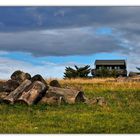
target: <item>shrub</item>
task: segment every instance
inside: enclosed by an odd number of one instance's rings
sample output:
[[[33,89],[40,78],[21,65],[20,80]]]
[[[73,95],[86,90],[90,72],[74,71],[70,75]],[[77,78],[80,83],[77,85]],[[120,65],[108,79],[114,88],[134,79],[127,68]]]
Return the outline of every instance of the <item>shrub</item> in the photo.
[[[88,74],[90,73],[91,69],[89,67],[91,66],[87,65],[83,67],[79,67],[75,65],[75,69],[74,69],[70,67],[66,67],[65,70],[64,74],[64,78],[88,78]]]

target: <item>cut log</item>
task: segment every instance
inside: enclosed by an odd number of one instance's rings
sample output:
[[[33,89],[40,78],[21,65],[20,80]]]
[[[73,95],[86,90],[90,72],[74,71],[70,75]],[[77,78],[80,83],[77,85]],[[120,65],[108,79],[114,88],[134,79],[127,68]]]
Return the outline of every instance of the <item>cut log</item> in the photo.
[[[11,79],[14,80],[15,80],[20,84],[27,79],[30,80],[31,79],[31,75],[28,73],[23,72],[23,71],[18,70],[16,71],[11,75]]]
[[[55,105],[60,105],[65,103],[65,100],[63,96],[54,96],[50,97],[43,97],[40,101],[39,103],[42,104]]]
[[[61,86],[57,80],[52,80],[49,84],[50,86],[55,87],[60,87],[61,89]]]
[[[48,94],[48,91],[46,95],[45,93],[45,96],[41,99],[39,103],[42,104],[54,105],[58,105],[66,103],[65,98],[64,96],[56,93],[53,93],[49,92]]]
[[[0,92],[3,92],[4,90],[4,88],[3,88],[5,84],[5,81],[0,81]]]
[[[23,91],[29,86],[30,86],[31,82],[30,80],[24,80],[26,81],[22,82],[23,83],[14,90],[15,91],[10,92],[10,94],[6,97],[5,97],[3,101],[6,103],[8,103],[13,104],[16,99],[20,97]]]
[[[48,89],[48,84],[47,83],[43,78],[41,75],[38,74],[34,76],[31,78],[32,83],[36,81],[39,81],[45,84]]]
[[[3,101],[5,97],[9,95],[9,92],[0,92],[0,102],[2,102]]]
[[[49,88],[46,93],[46,96],[48,96],[52,94],[54,94],[64,96],[66,103],[73,104],[77,102],[84,102],[86,99],[84,95],[84,92],[76,90],[71,89],[67,89],[55,87],[49,86]]]
[[[18,103],[24,103],[28,105],[36,104],[44,95],[46,92],[47,88],[45,84],[39,81],[36,81],[30,85],[22,94],[15,102]]]
[[[15,90],[19,85],[19,83],[15,80],[9,80],[5,82],[3,86],[3,91],[6,92],[11,92]]]

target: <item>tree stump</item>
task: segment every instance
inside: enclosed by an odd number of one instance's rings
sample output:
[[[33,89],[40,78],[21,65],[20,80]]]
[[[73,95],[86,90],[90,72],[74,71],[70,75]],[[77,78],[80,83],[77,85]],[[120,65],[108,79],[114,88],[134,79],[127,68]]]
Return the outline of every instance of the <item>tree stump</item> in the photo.
[[[22,94],[15,102],[18,103],[24,103],[28,105],[36,104],[44,95],[46,92],[47,88],[45,84],[39,81],[36,81],[33,83],[26,89],[25,90]]]
[[[14,91],[10,92],[10,94],[6,97],[5,97],[3,101],[6,103],[10,103],[13,104],[16,99],[20,97],[22,93],[31,83],[31,81],[29,80],[25,80],[25,81],[21,83],[21,85],[17,87]]]
[[[71,89],[67,89],[55,87],[49,86],[49,88],[46,93],[46,96],[53,95],[54,94],[63,96],[66,102],[66,103],[73,104],[77,102],[84,102],[86,99],[83,92],[81,91]]]
[[[15,80],[20,84],[27,79],[30,80],[31,79],[31,75],[28,73],[23,72],[19,70],[16,71],[11,75],[11,79],[14,80]]]

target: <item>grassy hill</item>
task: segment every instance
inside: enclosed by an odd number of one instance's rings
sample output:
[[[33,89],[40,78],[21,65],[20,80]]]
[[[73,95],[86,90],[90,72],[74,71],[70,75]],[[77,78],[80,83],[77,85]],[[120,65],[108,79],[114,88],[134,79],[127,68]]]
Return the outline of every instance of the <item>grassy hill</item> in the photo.
[[[105,98],[108,104],[108,105],[104,107],[100,107],[99,105],[94,105],[92,106],[81,103],[80,104],[68,105],[53,106],[45,105],[35,105],[30,107],[23,105],[12,105],[0,104],[0,133],[46,133],[44,134],[51,133],[94,133],[107,133],[111,134],[122,133],[140,133],[140,120],[139,122],[140,114],[140,82],[116,82],[110,81],[114,79],[90,79],[86,80],[76,79],[74,80],[60,80],[61,85],[64,87],[72,87],[83,90],[87,98],[92,98],[100,96]]]

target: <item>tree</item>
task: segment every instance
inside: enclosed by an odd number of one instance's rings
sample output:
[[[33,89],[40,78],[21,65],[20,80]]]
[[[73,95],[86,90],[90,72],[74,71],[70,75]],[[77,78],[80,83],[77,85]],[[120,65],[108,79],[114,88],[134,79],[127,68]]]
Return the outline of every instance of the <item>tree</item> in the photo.
[[[83,67],[79,67],[75,65],[74,67],[76,68],[67,67],[65,68],[64,77],[65,78],[87,78],[89,73],[90,73],[91,69],[89,67],[91,66],[87,65]]]
[[[140,69],[139,67],[136,67],[139,71]]]

